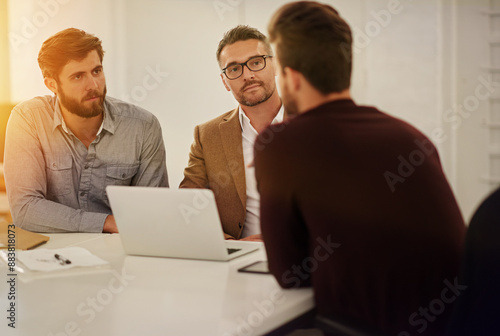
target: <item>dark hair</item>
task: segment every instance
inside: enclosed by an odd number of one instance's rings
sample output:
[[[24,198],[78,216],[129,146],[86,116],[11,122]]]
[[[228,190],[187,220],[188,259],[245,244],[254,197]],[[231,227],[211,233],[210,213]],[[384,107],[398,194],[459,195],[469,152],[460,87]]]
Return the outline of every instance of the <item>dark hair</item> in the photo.
[[[335,92],[340,92],[350,87],[350,83],[352,64],[352,36],[350,27],[339,15],[335,9],[328,5],[306,1],[301,1],[284,5],[273,15],[268,28],[271,42],[275,44],[277,55],[282,68],[289,67],[303,74],[306,79],[319,91],[324,94]]]
[[[91,50],[96,50],[102,64],[104,52],[99,38],[82,30],[74,28],[68,28],[57,33],[49,38],[43,43],[38,55],[38,63],[44,77],[50,77],[58,80],[58,77],[63,67],[72,60],[83,60]]]
[[[234,28],[228,31],[224,34],[223,38],[219,43],[216,54],[217,61],[220,65],[220,55],[224,47],[239,41],[244,41],[254,39],[261,41],[265,46],[269,55],[272,55],[272,49],[268,40],[266,36],[256,29],[247,25],[239,25]]]

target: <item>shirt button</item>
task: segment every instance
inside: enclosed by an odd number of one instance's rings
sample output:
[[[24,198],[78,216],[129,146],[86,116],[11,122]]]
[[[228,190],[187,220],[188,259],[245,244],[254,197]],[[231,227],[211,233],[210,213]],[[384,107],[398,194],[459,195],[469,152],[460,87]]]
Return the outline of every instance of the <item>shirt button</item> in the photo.
[[[80,194],[81,197],[82,195],[82,198],[85,194],[86,193],[82,191]]]
[[[52,164],[53,168],[56,168],[58,166],[54,163]]]
[[[124,173],[120,176],[123,178],[127,177],[126,176],[126,174]]]
[[[86,165],[85,164],[84,169],[88,169],[89,167],[90,166]]]

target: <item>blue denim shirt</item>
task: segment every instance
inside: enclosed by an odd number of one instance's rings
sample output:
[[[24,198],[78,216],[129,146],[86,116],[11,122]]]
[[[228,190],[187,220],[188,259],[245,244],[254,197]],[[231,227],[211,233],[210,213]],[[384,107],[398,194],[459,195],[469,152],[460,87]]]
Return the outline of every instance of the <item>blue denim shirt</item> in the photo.
[[[88,149],[65,125],[56,96],[41,96],[21,103],[13,109],[7,127],[4,163],[4,173],[8,197],[15,225],[28,230],[42,232],[102,232],[104,221],[111,211],[105,189],[107,185],[127,185],[161,187],[168,187],[165,151],[160,124],[155,116],[146,110],[111,97],[106,97],[103,122],[99,133]]]

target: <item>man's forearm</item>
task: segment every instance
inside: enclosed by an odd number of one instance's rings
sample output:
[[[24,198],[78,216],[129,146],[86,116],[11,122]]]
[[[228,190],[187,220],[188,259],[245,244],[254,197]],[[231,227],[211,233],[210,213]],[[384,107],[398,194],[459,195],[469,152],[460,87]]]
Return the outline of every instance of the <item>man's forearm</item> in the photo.
[[[20,206],[13,205],[13,213],[14,223],[18,226],[29,231],[42,232],[102,232],[104,223],[108,214],[104,213],[87,212],[80,210],[76,210],[64,205],[43,199],[37,199]],[[22,208],[16,212],[17,207]]]

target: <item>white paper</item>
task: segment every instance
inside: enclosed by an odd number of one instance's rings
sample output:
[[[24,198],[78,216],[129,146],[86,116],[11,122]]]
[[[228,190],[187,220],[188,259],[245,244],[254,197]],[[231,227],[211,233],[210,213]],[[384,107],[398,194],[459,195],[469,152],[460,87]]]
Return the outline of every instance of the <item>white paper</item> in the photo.
[[[17,260],[23,263],[29,270],[36,271],[41,271],[45,272],[52,271],[70,269],[76,267],[80,267],[99,266],[108,264],[108,262],[94,255],[87,250],[81,247],[66,247],[68,248],[54,249],[40,249],[25,251],[17,251],[16,254]],[[63,263],[54,256],[57,254],[72,262],[70,263]]]

